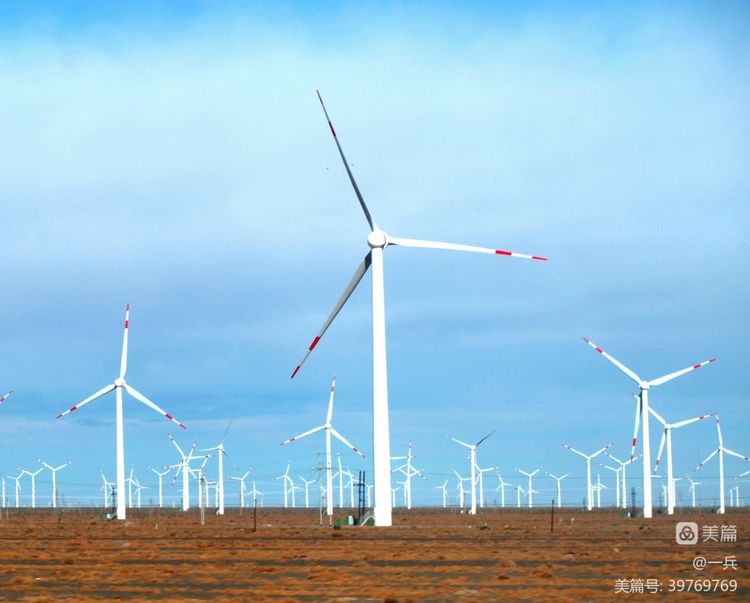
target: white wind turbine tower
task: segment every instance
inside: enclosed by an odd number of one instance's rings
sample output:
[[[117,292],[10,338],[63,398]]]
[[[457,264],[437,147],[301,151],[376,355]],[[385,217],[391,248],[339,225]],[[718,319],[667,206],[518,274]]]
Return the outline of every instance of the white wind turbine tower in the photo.
[[[2,500],[1,502],[2,508],[6,508],[6,485],[5,476],[2,476],[1,480],[2,488]]]
[[[501,505],[504,509],[505,505],[505,488],[511,486],[511,484],[505,482],[498,470],[497,474],[499,482],[499,484],[496,490],[499,490],[501,493]]]
[[[340,456],[337,452],[337,457],[338,469],[334,477],[338,477],[339,485],[338,492],[339,490],[339,502],[338,507],[343,509],[343,479],[344,473],[340,457]]]
[[[169,473],[172,469],[168,469],[160,473],[157,469],[149,466],[148,468],[154,473],[158,476],[159,503],[159,507],[162,508],[163,506],[163,477]]]
[[[603,453],[612,460],[619,464],[622,472],[621,489],[622,494],[621,499],[621,505],[624,510],[627,506],[626,467],[640,457],[640,455],[636,456],[631,455],[630,460],[623,462],[607,451]]]
[[[533,507],[533,493],[535,492],[532,487],[532,477],[544,468],[540,467],[535,470],[531,472],[526,472],[518,468],[514,469],[528,478],[528,507],[531,508]]]
[[[615,474],[616,480],[616,508],[619,508],[621,506],[620,495],[620,472],[624,469],[621,467],[613,467],[600,462],[600,467],[607,469],[611,471]]]
[[[720,425],[719,416],[716,414],[716,422],[718,435],[719,447],[715,450],[700,464],[693,470],[696,471],[702,467],[712,458],[718,453],[719,455],[719,467],[720,489],[720,507],[718,512],[722,514],[725,513],[725,495],[724,472],[724,453],[737,457],[746,461],[750,461],[750,458],[728,449],[724,445]]]
[[[305,495],[305,508],[309,508],[309,486],[315,483],[315,480],[306,480],[303,476],[298,474],[299,479],[303,481],[304,485]]]
[[[263,497],[263,493],[260,491],[256,489],[256,484],[255,480],[253,480],[252,485],[253,487],[251,493],[253,500],[253,505],[256,506],[257,504],[257,500],[258,496],[259,496]]]
[[[546,260],[546,258],[493,249],[420,240],[391,237],[378,227],[372,217],[351,171],[321,97],[317,93],[342,161],[371,231],[366,240],[370,250],[357,268],[354,275],[292,374],[293,378],[333,321],[369,268],[372,268],[373,394],[373,444],[375,495],[374,520],[376,526],[392,526],[390,491],[390,447],[386,348],[385,309],[383,271],[383,253],[387,247],[394,246],[464,251],[539,260]]]
[[[137,506],[140,510],[141,506],[141,491],[148,488],[146,486],[142,486],[138,480],[134,478],[135,487],[136,485]]]
[[[405,476],[404,489],[404,493],[406,500],[406,509],[412,509],[411,478],[415,476],[423,476],[422,472],[416,469],[412,466],[411,462],[414,457],[412,454],[412,443],[410,440],[408,448],[408,452],[406,456],[395,457],[391,457],[391,460],[406,460],[406,463],[394,469],[393,472],[400,472]]]
[[[689,491],[691,495],[692,499],[692,508],[696,508],[696,486],[701,485],[702,483],[694,480],[690,477],[686,475],[685,478],[689,481],[690,485]]]
[[[69,461],[62,465],[57,467],[53,467],[41,459],[37,459],[41,464],[51,472],[52,476],[52,497],[51,506],[56,509],[57,503],[56,473],[70,465],[73,461]]]
[[[485,473],[490,471],[497,470],[497,467],[491,467],[482,469],[477,465],[477,474],[479,494],[479,507],[483,509],[485,505],[484,502],[483,475]]]
[[[517,508],[521,508],[521,494],[526,494],[525,490],[519,485],[516,486],[517,502]]]
[[[116,433],[117,503],[117,520],[126,520],[126,508],[124,495],[125,485],[124,434],[123,425],[122,392],[123,388],[135,399],[158,412],[185,430],[185,426],[168,413],[163,410],[142,394],[126,383],[125,379],[127,364],[128,336],[129,322],[129,303],[126,307],[123,342],[121,358],[120,373],[113,383],[99,390],[78,404],[63,412],[57,416],[58,419],[65,415],[78,409],[92,401],[114,390],[116,394]]]
[[[335,437],[363,458],[366,458],[363,454],[339,433],[331,424],[333,410],[336,378],[334,375],[332,382],[330,393],[328,409],[326,417],[326,421],[324,425],[311,429],[295,437],[290,438],[281,443],[282,446],[286,444],[320,431],[325,429],[326,439],[326,492],[327,516],[333,516],[333,485],[332,464],[331,435]]]
[[[475,444],[469,444],[446,434],[448,438],[470,450],[471,486],[471,508],[469,512],[471,514],[476,514],[477,503],[476,490],[476,471],[477,467],[476,454],[476,450],[478,446],[496,432],[494,430],[486,435]]]
[[[656,461],[654,471],[656,474],[659,464],[666,440],[667,454],[667,474],[668,496],[667,511],[670,515],[674,513],[675,501],[675,479],[673,476],[672,451],[672,431],[714,415],[717,413],[710,413],[672,424],[668,423],[664,418],[651,407],[648,409],[654,417],[661,423],[664,429],[662,436]]]
[[[204,507],[204,496],[205,498],[205,505],[206,509],[210,505],[208,492],[209,488],[213,483],[208,480],[205,475],[205,467],[208,461],[209,455],[206,455],[203,460],[200,466],[196,469],[189,467],[189,461],[188,464],[188,472],[191,477],[195,478],[198,492],[198,507],[199,509]],[[203,478],[203,487],[201,487],[201,478]]]
[[[274,480],[283,479],[284,495],[284,508],[288,508],[288,495],[291,490],[293,483],[289,476],[289,472],[291,464],[291,460],[289,460],[287,467],[285,472],[279,476],[275,477]]]
[[[591,460],[607,450],[614,444],[609,444],[590,455],[587,455],[573,448],[566,444],[563,444],[563,447],[580,456],[586,460],[587,468],[587,510],[591,511],[593,506],[593,494],[591,478]]]
[[[458,480],[457,488],[459,492],[459,506],[462,510],[465,506],[465,490],[463,484],[464,481],[470,481],[471,478],[467,478],[461,477],[455,469],[454,472]]]
[[[128,485],[128,507],[133,509],[132,487],[134,479],[133,480],[134,470],[134,466],[131,465],[131,469],[128,477],[126,481]]]
[[[600,477],[599,473],[597,473],[597,483],[591,488],[596,491],[597,495],[597,508],[601,508],[601,493],[602,489],[607,489],[607,486],[602,483]]]
[[[547,475],[556,480],[557,488],[557,504],[558,508],[562,508],[561,484],[562,480],[569,476],[569,472],[559,477],[547,471]]]
[[[18,476],[9,476],[9,478],[15,481],[15,507],[19,509],[20,503],[20,492],[22,489],[20,484],[20,480],[24,474],[23,469]]]
[[[229,456],[224,447],[224,439],[222,442],[213,448],[202,449],[203,452],[213,451],[216,450],[218,455],[219,475],[217,485],[218,507],[217,514],[222,515],[224,514],[224,485],[223,462],[223,455]]]
[[[355,505],[354,500],[354,476],[348,468],[344,473],[347,477],[349,481],[348,481],[347,485],[350,490],[350,508],[354,508]]]
[[[439,486],[437,486],[434,488],[442,490],[442,504],[443,508],[446,508],[447,504],[447,489],[448,479],[446,479],[443,485]]]
[[[31,472],[25,469],[18,468],[18,470],[30,476],[31,480],[31,507],[35,508],[36,497],[35,480],[37,475],[43,471],[44,467],[41,467],[34,472]]]
[[[687,368],[671,373],[650,381],[643,380],[637,374],[614,358],[584,336],[584,341],[611,362],[635,382],[639,385],[640,395],[640,413],[642,424],[643,474],[644,491],[643,514],[644,518],[652,518],[651,458],[649,426],[649,391],[651,387],[661,385],[685,374],[715,361],[715,358],[699,363]]]
[[[106,477],[103,472],[100,471],[101,476],[103,481],[103,485],[99,488],[103,491],[103,508],[107,509],[109,495],[113,488],[116,485],[112,482],[107,481]]]
[[[250,470],[247,470],[244,475],[240,476],[234,476],[229,478],[237,481],[240,483],[240,508],[245,508],[245,494],[246,490],[245,481],[250,474]]]

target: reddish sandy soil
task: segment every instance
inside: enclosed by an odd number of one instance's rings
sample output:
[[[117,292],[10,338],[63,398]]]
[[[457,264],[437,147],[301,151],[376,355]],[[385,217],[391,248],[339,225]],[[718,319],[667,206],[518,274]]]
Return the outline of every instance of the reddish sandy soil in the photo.
[[[659,515],[649,521],[626,518],[613,511],[596,512],[564,511],[556,514],[554,534],[550,533],[550,511],[487,510],[473,518],[442,510],[395,512],[393,529],[345,526],[338,530],[319,526],[316,512],[259,509],[254,533],[252,509],[241,517],[235,508],[223,517],[208,514],[202,527],[198,511],[183,513],[172,510],[131,511],[126,522],[106,521],[94,510],[70,510],[57,514],[47,510],[10,511],[0,522],[0,600],[48,601],[65,599],[74,601],[119,599],[152,601],[299,600],[528,600],[649,600],[655,598],[695,601],[722,599],[749,600],[750,511],[732,512],[724,516],[711,514]],[[738,543],[709,543],[686,546],[675,545],[675,522],[681,520],[695,521],[700,525],[736,524]],[[735,593],[668,593],[669,579],[709,578],[737,579],[740,589]],[[659,579],[664,592],[657,594],[615,594],[615,578]],[[713,561],[735,554],[739,567],[736,571],[711,564],[704,572],[692,569],[692,561],[698,553]]]

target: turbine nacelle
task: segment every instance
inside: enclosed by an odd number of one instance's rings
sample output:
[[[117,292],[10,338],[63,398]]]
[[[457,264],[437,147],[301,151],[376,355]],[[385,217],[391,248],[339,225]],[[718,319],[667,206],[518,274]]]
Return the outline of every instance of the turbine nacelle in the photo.
[[[125,383],[124,379],[123,379],[119,377],[115,379],[114,384],[115,387],[123,387]]]
[[[374,249],[377,248],[385,248],[388,243],[388,239],[386,233],[380,230],[374,230],[370,232],[367,238],[367,242],[370,248]]]
[[[641,391],[648,391],[650,388],[651,384],[647,381],[643,381],[639,382],[639,387]]]

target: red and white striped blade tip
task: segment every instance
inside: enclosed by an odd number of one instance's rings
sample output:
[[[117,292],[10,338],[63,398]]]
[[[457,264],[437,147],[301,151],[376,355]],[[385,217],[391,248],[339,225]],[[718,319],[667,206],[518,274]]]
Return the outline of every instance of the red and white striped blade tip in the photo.
[[[503,250],[499,250],[495,249],[495,254],[500,255],[512,257],[524,257],[524,258],[528,257],[533,260],[548,261],[548,258],[543,257],[539,256],[529,256],[526,254],[521,254],[514,252]]]

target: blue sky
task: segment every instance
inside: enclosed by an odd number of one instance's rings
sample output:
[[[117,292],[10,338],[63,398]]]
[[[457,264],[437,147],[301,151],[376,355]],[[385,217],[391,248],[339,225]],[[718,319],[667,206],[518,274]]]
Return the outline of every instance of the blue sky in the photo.
[[[296,472],[308,473],[323,438],[279,449],[278,442],[323,421],[331,375],[339,377],[334,424],[369,454],[371,401],[369,280],[365,280],[294,382],[287,377],[364,255],[367,229],[313,92],[319,87],[376,222],[393,235],[504,248],[551,257],[550,263],[396,248],[386,251],[386,291],[393,451],[402,455],[410,438],[429,480],[419,485],[416,502],[435,502],[444,474],[469,468],[462,450],[445,439],[444,432],[472,441],[497,428],[480,452],[479,463],[498,466],[514,484],[513,467],[573,471],[579,501],[584,467],[561,443],[592,451],[609,441],[625,457],[632,427],[631,383],[580,341],[585,334],[648,379],[714,356],[720,361],[654,391],[652,404],[670,421],[718,410],[729,448],[750,453],[747,351],[748,103],[750,88],[748,10],[741,4],[575,4],[562,8],[551,3],[473,4],[281,4],[272,10],[235,3],[131,3],[107,7],[81,3],[30,3],[0,9],[1,158],[0,211],[4,227],[0,311],[0,387],[17,391],[0,409],[1,473],[10,474],[42,457],[54,464],[76,460],[61,482],[70,497],[94,496],[100,468],[114,476],[114,401],[105,398],[58,422],[53,417],[117,376],[124,303],[133,304],[129,382],[188,425],[181,441],[214,446],[233,419],[226,444],[239,471],[251,466],[267,491],[281,493],[270,481],[291,458]],[[146,482],[146,467],[174,462],[167,422],[133,400],[126,403],[126,458]],[[716,446],[715,427],[703,423],[674,434],[677,474],[690,470]],[[549,499],[554,481],[536,486]],[[728,475],[747,469],[729,460]],[[371,468],[348,456],[352,469]]]

